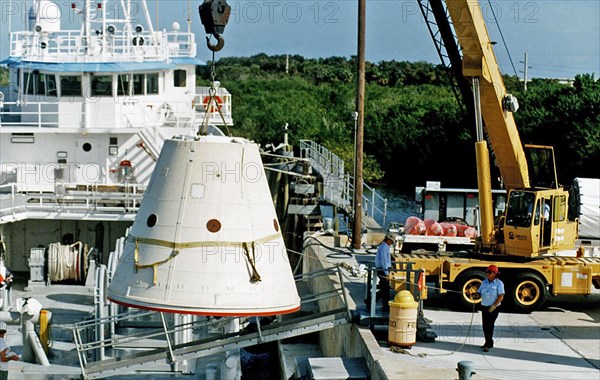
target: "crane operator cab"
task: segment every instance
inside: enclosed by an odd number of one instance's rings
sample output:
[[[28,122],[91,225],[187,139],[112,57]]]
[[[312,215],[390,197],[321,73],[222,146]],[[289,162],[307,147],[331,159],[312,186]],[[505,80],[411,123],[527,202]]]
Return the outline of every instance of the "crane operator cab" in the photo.
[[[525,150],[530,176],[530,187],[525,189],[510,189],[505,216],[499,226],[500,238],[504,242],[504,254],[528,257],[533,257],[562,250],[574,248],[573,242],[577,239],[578,221],[568,220],[568,192],[558,185],[554,162],[553,147],[525,145]]]

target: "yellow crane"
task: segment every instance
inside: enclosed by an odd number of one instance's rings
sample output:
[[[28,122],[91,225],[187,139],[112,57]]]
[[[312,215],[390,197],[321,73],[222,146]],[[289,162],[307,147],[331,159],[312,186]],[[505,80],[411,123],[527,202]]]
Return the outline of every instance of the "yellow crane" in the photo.
[[[479,302],[477,291],[479,285],[485,277],[484,270],[491,262],[496,263],[507,276],[507,298],[520,310],[534,310],[540,307],[549,295],[568,294],[591,294],[592,285],[600,289],[600,258],[583,258],[581,252],[566,257],[555,254],[569,249],[574,253],[574,244],[578,237],[578,221],[568,219],[568,193],[557,181],[553,147],[522,144],[513,116],[518,107],[516,99],[507,93],[478,0],[428,0],[441,31],[446,33],[446,46],[456,46],[455,37],[461,48],[454,54],[461,66],[461,73],[471,86],[477,138],[475,145],[477,166],[481,231],[473,252],[467,255],[439,254],[398,254],[395,260],[416,262],[416,266],[424,269],[429,279],[434,278],[443,292],[450,287],[461,292],[460,302],[466,306]],[[508,197],[504,213],[495,224],[493,214],[489,151],[486,139],[490,142]],[[419,0],[422,9],[426,0]],[[450,35],[453,26],[455,36]]]

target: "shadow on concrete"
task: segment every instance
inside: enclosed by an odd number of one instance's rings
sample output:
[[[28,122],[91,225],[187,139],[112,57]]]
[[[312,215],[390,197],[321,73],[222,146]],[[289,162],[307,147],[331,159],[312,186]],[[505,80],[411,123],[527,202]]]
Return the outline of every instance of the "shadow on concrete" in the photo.
[[[46,298],[53,301],[71,304],[81,305],[88,306],[93,306],[94,302],[93,301],[93,295],[69,294],[65,293],[63,294],[55,294],[47,295]]]
[[[576,357],[537,352],[525,351],[513,349],[501,348],[492,348],[488,353],[483,353],[479,345],[471,344],[465,344],[460,350],[460,352],[471,353],[480,353],[486,356],[493,356],[500,357],[504,359],[511,359],[531,362],[533,367],[537,363],[557,364],[571,366],[587,368],[600,368],[600,360],[588,359],[584,359],[580,357]],[[462,343],[456,342],[437,342],[433,345],[427,345],[430,347],[450,352],[459,349]]]

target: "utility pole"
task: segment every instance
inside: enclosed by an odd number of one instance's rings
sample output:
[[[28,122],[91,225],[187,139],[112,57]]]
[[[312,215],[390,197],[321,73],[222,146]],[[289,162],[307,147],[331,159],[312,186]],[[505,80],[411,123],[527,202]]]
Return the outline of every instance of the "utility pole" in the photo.
[[[364,130],[364,105],[365,83],[365,42],[366,20],[366,0],[358,0],[358,35],[357,58],[358,64],[357,87],[356,109],[358,113],[357,128],[357,133],[355,157],[356,165],[355,169],[354,208],[354,222],[352,240],[354,249],[360,249],[362,237],[362,206],[363,172],[363,152]]]
[[[523,69],[524,77],[524,91],[527,91],[528,73],[528,68],[532,68],[529,66],[528,65],[528,56],[527,52],[525,52],[524,57],[524,61],[522,61],[520,62],[524,64],[524,71]]]

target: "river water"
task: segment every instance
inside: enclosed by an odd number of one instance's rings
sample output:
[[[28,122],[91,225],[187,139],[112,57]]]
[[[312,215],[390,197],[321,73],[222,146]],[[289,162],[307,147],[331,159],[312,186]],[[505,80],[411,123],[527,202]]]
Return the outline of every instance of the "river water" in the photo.
[[[381,226],[386,232],[391,222],[397,222],[403,224],[409,216],[417,216],[417,206],[414,198],[414,194],[408,194],[392,188],[380,187],[376,187],[375,190],[378,195],[387,200],[387,208],[385,225]],[[320,210],[325,222],[325,228],[327,228],[327,224],[332,222],[333,206],[321,206]],[[352,227],[348,225],[349,221],[344,215],[338,214],[339,231],[344,232],[349,232]],[[376,211],[376,216],[375,218],[378,223],[382,224],[382,213]],[[383,201],[376,201],[376,207],[383,212]],[[366,208],[371,207],[367,203]],[[370,194],[365,197],[370,198]]]
[[[403,193],[394,189],[382,187],[383,188],[376,188],[376,192],[380,194],[385,199],[387,199],[387,204],[386,223],[383,227],[386,231],[391,222],[398,222],[404,224],[406,220],[409,216],[417,216],[417,207],[414,194]]]

